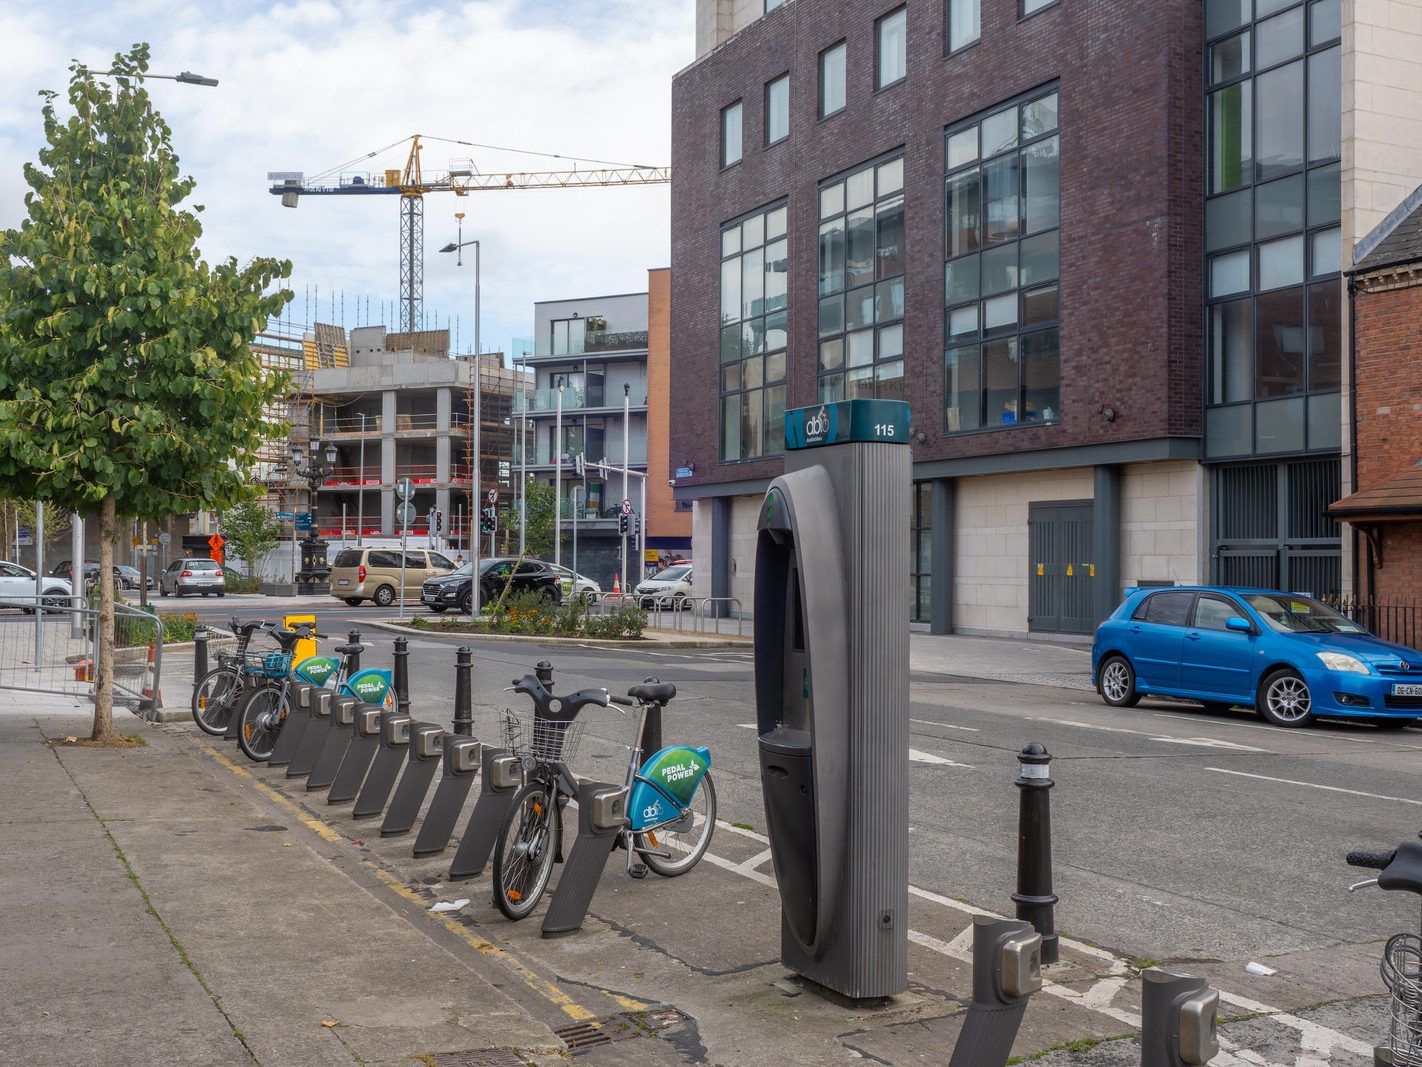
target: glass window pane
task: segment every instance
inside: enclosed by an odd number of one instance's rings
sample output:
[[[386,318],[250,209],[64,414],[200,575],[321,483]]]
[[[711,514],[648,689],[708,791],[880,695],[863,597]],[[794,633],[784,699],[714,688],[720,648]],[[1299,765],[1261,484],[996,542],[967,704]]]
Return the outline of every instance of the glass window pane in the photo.
[[[1255,190],[1256,225],[1255,240],[1262,240],[1304,228],[1304,176],[1301,174],[1258,186]]]
[[[821,189],[820,194],[820,218],[824,219],[841,213],[844,209],[844,189],[843,182],[836,182]]]
[[[1238,28],[1248,22],[1250,18],[1249,0],[1206,0],[1205,13],[1206,37],[1211,38]]]
[[[1058,329],[1051,329],[1024,334],[1021,340],[1023,392],[1024,396],[1023,416],[1025,421],[1055,422],[1059,417],[1060,403],[1059,395],[1060,379]]]
[[[764,427],[763,416],[764,412],[762,390],[758,390],[743,392],[742,419],[742,442],[743,454],[748,458],[760,456],[763,452],[764,440],[763,431]]]
[[[1341,384],[1341,305],[1342,301],[1341,282],[1336,281],[1310,287],[1308,293],[1309,333],[1308,390],[1313,391],[1339,389]]]
[[[1033,233],[1059,225],[1059,175],[1058,138],[1054,136],[1027,147],[1023,152],[1025,211],[1025,233]]]
[[[1257,97],[1255,127],[1257,139],[1255,162],[1257,180],[1264,180],[1300,167],[1303,161],[1304,133],[1303,62],[1296,62],[1258,76],[1255,80]]]
[[[766,236],[768,240],[785,235],[787,224],[787,208],[783,206],[766,213]]]
[[[1012,425],[1017,422],[1018,396],[1017,337],[986,342],[982,346],[982,368],[985,420],[986,425]]]
[[[877,86],[882,88],[904,78],[906,74],[906,9],[902,9],[881,19],[877,25]]]
[[[765,341],[765,346],[768,351],[782,350],[786,347],[788,336],[788,312],[782,310],[766,317],[764,321]]]
[[[1341,28],[1339,0],[1318,0],[1309,7],[1309,38],[1311,47],[1316,47],[1340,36]]]
[[[845,246],[844,219],[840,217],[821,224],[819,231],[818,262],[819,292],[822,295],[838,291],[843,287]]]
[[[739,256],[723,260],[721,267],[721,319],[723,323],[738,321],[740,317],[740,306],[741,302],[740,285],[741,270]]]
[[[846,335],[846,351],[848,365],[852,367],[861,366],[872,363],[874,358],[874,334],[872,330],[862,330]]]
[[[836,338],[821,342],[819,352],[819,370],[824,371],[835,371],[843,367],[844,347],[843,338]]]
[[[834,296],[821,299],[819,303],[818,331],[821,336],[842,332],[844,325],[843,296]]]
[[[903,354],[903,327],[901,323],[882,327],[878,331],[878,349],[877,360],[882,361],[899,359]]]
[[[1256,432],[1255,451],[1262,453],[1303,451],[1305,443],[1305,407],[1303,397],[1256,404]]]
[[[880,283],[875,288],[875,298],[876,304],[875,315],[876,321],[881,322],[904,317],[904,281],[902,276]]]
[[[1023,0],[1022,5],[1022,12],[1024,18],[1056,2],[1056,0]]]
[[[1307,397],[1307,446],[1309,450],[1323,450],[1338,451],[1341,443],[1341,398],[1339,393],[1331,392]]]
[[[758,247],[742,255],[742,318],[748,318],[763,314],[764,276],[763,249]]]
[[[1250,252],[1246,249],[1240,251],[1212,257],[1210,261],[1210,297],[1217,297],[1242,292],[1248,292],[1250,288]]]
[[[949,51],[955,51],[977,40],[980,35],[980,0],[949,0],[948,9],[948,29]]]
[[[1205,245],[1207,251],[1249,242],[1252,231],[1252,208],[1253,188],[1246,188],[1235,193],[1207,201],[1206,208]]]
[[[1018,155],[1014,153],[986,163],[983,167],[986,205],[984,235],[985,242],[990,244],[1015,238],[1018,234],[1019,218],[1018,173]]]
[[[1247,31],[1212,46],[1210,50],[1210,71],[1212,84],[1233,79],[1250,71],[1250,33]]]
[[[904,273],[904,201],[902,195],[879,204],[877,210],[876,269],[877,277],[886,278]]]
[[[783,238],[766,246],[764,264],[765,277],[764,284],[765,307],[767,311],[784,308],[787,303],[788,269],[788,241]]]
[[[845,391],[846,399],[874,399],[874,369],[871,365],[862,368],[848,371],[845,376]]]
[[[846,269],[846,286],[851,287],[873,280],[875,255],[875,217],[873,207],[853,211],[847,218]]]
[[[735,362],[722,367],[722,392],[728,392],[740,391],[740,362]]]
[[[1256,302],[1256,379],[1255,396],[1261,398],[1299,392],[1304,389],[1304,336],[1302,287],[1261,295]]]
[[[980,360],[978,345],[949,349],[945,356],[945,428],[949,432],[977,429],[981,424]]]
[[[743,239],[743,247],[748,250],[756,247],[762,244],[764,240],[764,215],[756,214],[747,219],[742,223]]]
[[[741,423],[740,414],[740,394],[724,397],[722,408],[721,457],[726,460],[741,459],[740,434]]]
[[[1206,454],[1212,458],[1226,456],[1248,455],[1253,452],[1252,405],[1244,405],[1206,409]]]
[[[1022,296],[1022,324],[1024,328],[1054,322],[1059,319],[1059,293],[1056,284],[1024,292]]]
[[[741,331],[738,325],[734,324],[721,329],[720,352],[720,359],[722,363],[739,360],[741,356]]]
[[[1255,24],[1255,47],[1257,68],[1263,69],[1302,54],[1304,47],[1304,8],[1298,7],[1274,17]]]
[[[1017,244],[1008,244],[982,253],[982,283],[984,295],[1003,292],[1017,287],[1018,249]]]
[[[722,111],[722,166],[728,166],[740,160],[742,156],[742,136],[741,103],[737,102]]]
[[[743,361],[743,389],[759,389],[764,383],[764,366],[762,357],[757,356]]]
[[[951,257],[975,250],[980,246],[981,200],[979,173],[975,169],[949,178],[946,183],[947,254]]]
[[[1310,237],[1311,248],[1310,269],[1310,277],[1318,277],[1340,272],[1341,266],[1341,236],[1338,228],[1314,232]]]
[[[874,173],[873,168],[866,168],[849,176],[845,181],[846,191],[846,208],[852,210],[862,207],[870,203],[874,198]]]
[[[766,88],[765,109],[765,134],[767,144],[772,144],[787,137],[789,133],[789,76],[785,75],[769,83]]]
[[[786,396],[786,387],[782,385],[764,389],[766,418],[764,453],[768,455],[780,454],[784,449],[784,416]]]
[[[844,399],[843,374],[834,374],[820,379],[819,386],[818,401],[822,403],[833,403]]]
[[[1050,132],[1058,127],[1058,95],[1053,93],[1023,105],[1021,114],[1022,136],[1024,140],[1029,140]]]
[[[842,43],[824,52],[821,58],[821,80],[820,113],[821,117],[827,116],[844,108],[846,103],[846,45]]]
[[[952,311],[949,316],[948,327],[948,334],[950,339],[959,339],[969,337],[976,337],[978,330],[978,304],[972,304]]]
[[[1302,282],[1304,273],[1304,244],[1302,234],[1258,245],[1258,289],[1262,291]]]
[[[845,297],[845,328],[850,330],[874,324],[874,287],[865,286],[848,292]]]
[[[786,354],[783,350],[769,354],[765,358],[765,373],[766,381],[770,383],[779,382],[785,380],[786,364]]]
[[[1016,329],[1018,316],[1018,300],[1015,293],[1008,293],[1001,296],[994,297],[983,302],[983,324],[984,334],[990,336],[995,333]]]
[[[722,231],[722,257],[737,253],[741,250],[740,235],[740,227],[736,225]]]
[[[903,186],[903,158],[899,157],[879,165],[876,170],[877,192],[877,198],[883,198],[901,190]]]
[[[975,125],[949,135],[947,139],[946,160],[948,169],[952,170],[978,160],[978,129]]]
[[[945,303],[951,305],[979,298],[979,263],[977,255],[947,263],[945,270]]]
[[[1252,148],[1252,82],[1244,81],[1212,93],[1209,100],[1210,193],[1216,193],[1228,191],[1248,182]]]
[[[742,323],[742,358],[755,354],[763,353],[765,349],[765,338],[764,321],[761,317],[747,320]]]
[[[1341,158],[1341,48],[1335,47],[1309,57],[1308,90],[1308,159],[1311,164]]]
[[[1339,221],[1340,215],[1341,191],[1340,169],[1339,165],[1335,164],[1308,171],[1307,181],[1308,191],[1308,223],[1310,227]]]
[[[982,155],[986,158],[1016,146],[1018,141],[1019,120],[1017,108],[1013,107],[984,118],[981,123]]]
[[[1252,300],[1246,299],[1211,306],[1210,311],[1210,403],[1216,404],[1246,401],[1252,398]]]
[[[1297,2],[1297,0],[1256,0],[1255,19],[1262,19]]]
[[[897,360],[891,362],[878,364],[875,369],[876,395],[878,399],[903,400],[903,360]]]

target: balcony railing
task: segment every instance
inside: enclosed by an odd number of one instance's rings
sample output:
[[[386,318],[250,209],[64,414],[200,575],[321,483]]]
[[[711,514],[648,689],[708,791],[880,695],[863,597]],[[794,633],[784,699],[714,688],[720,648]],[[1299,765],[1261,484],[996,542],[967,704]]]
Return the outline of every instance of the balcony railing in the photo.
[[[565,413],[585,408],[620,408],[622,404],[621,390],[605,389],[584,390],[569,387],[563,390],[562,408]],[[557,411],[559,390],[554,387],[529,391],[515,397],[514,408],[515,413],[532,412],[544,413]],[[648,404],[645,390],[639,394],[635,391],[631,398],[633,406],[644,407]]]
[[[527,464],[534,466],[555,465],[555,451],[544,443],[527,447]],[[589,461],[602,462],[604,457],[609,464],[618,465],[622,464],[622,450],[620,436],[613,447],[606,448],[606,456],[585,456]],[[647,463],[645,442],[632,441],[629,449],[630,455],[629,463],[633,466],[641,466]],[[562,457],[562,464],[566,471],[571,471],[575,462],[575,452],[565,452]],[[520,466],[522,453],[516,442],[513,447],[512,460],[515,467]]]
[[[648,331],[607,331],[603,330],[579,332],[572,330],[565,351],[554,351],[551,338],[540,338],[536,356],[571,355],[639,350],[648,348]]]
[[[363,484],[367,490],[383,486],[378,465],[368,465],[363,476],[359,467],[336,467],[323,484],[322,489],[341,490],[356,490]],[[416,487],[437,484],[437,467],[432,464],[403,464],[396,467],[396,479],[409,478]],[[449,483],[462,484],[469,482],[472,470],[471,464],[453,463],[450,468]]]
[[[322,437],[355,434],[377,434],[381,432],[382,416],[367,414],[363,421],[359,415],[323,416],[316,421],[316,435]]]

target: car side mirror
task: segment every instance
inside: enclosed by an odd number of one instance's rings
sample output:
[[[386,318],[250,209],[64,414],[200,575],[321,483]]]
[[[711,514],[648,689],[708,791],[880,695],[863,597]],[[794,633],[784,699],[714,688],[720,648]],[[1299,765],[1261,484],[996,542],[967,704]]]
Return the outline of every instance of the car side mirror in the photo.
[[[1233,631],[1247,633],[1253,633],[1253,627],[1246,619],[1237,616],[1226,619],[1226,629]]]

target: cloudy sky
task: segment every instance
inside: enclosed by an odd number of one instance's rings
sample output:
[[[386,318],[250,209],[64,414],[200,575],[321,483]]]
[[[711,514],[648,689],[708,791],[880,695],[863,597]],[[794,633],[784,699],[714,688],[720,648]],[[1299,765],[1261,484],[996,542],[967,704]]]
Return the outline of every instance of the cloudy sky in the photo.
[[[42,141],[39,89],[64,89],[71,59],[105,70],[113,54],[140,40],[150,42],[154,74],[190,70],[221,80],[215,89],[154,80],[149,91],[171,127],[183,170],[198,181],[194,200],[204,205],[202,251],[208,259],[270,255],[293,260],[294,321],[342,321],[348,328],[366,320],[398,323],[398,197],[310,197],[291,211],[267,192],[267,171],[321,172],[400,141],[412,133],[620,162],[669,163],[670,78],[693,58],[693,0],[294,0],[278,3],[157,0],[98,2],[0,0],[0,228],[18,224],[24,214],[22,163],[34,160]],[[454,212],[464,210],[464,238],[482,241],[482,348],[507,351],[512,337],[530,335],[534,300],[645,290],[647,269],[668,264],[668,194],[666,187],[485,192],[463,198],[438,192],[425,197],[425,306],[432,325],[457,318],[461,351],[473,341],[473,261],[467,253],[463,269],[436,250],[456,236]],[[422,154],[426,170],[446,170],[452,158],[469,157],[483,171],[557,169],[558,161],[435,143]],[[353,171],[403,166],[407,143],[351,166]]]

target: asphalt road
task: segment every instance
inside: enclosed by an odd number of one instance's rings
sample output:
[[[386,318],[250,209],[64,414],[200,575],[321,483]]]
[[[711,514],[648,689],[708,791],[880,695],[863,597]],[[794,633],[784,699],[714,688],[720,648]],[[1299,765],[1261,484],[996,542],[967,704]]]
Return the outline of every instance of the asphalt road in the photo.
[[[1089,692],[919,673],[911,681],[911,883],[921,888],[999,912],[1010,911],[1016,859],[1016,754],[1029,739],[1043,742],[1054,756],[1052,805],[1058,929],[1130,957],[1244,960],[1378,939],[1397,929],[1417,929],[1416,902],[1373,891],[1349,895],[1346,886],[1365,877],[1342,862],[1350,848],[1390,848],[1422,828],[1422,728],[1387,733],[1362,724],[1325,724],[1298,731],[1269,727],[1244,710],[1211,715],[1185,703],[1149,701],[1134,709],[1111,709]],[[513,703],[503,688],[543,658],[555,664],[557,692],[599,684],[619,691],[651,674],[676,683],[680,692],[666,718],[666,740],[710,746],[722,820],[765,830],[755,735],[751,656],[746,650],[617,650],[411,635],[411,707],[418,717],[447,724],[452,712],[454,648],[465,642],[475,649],[475,735],[497,737],[498,710]],[[621,781],[633,724],[614,711],[591,710],[575,771],[602,780]],[[365,628],[366,666],[387,666],[394,634],[365,625],[397,612],[333,604],[313,609],[326,632]],[[243,597],[183,602],[183,608],[214,619],[256,614]]]

